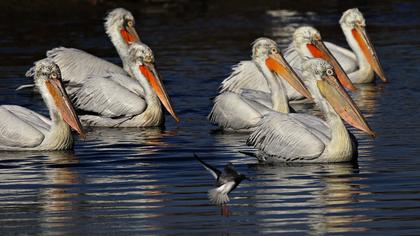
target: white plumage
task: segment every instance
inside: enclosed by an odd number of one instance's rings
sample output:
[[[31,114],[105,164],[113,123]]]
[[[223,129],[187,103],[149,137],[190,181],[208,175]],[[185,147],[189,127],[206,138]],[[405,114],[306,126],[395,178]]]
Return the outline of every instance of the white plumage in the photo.
[[[376,68],[377,72],[381,79],[385,82],[386,80],[372,44],[367,35],[365,29],[365,20],[361,12],[355,7],[344,12],[339,22],[348,43],[352,51],[329,42],[325,42],[326,47],[338,62],[353,83],[369,83],[373,81],[374,77],[374,68]],[[284,52],[285,58],[295,70],[300,70],[303,61],[302,57],[315,57],[305,48],[307,42],[300,42],[295,35],[293,41]],[[356,39],[357,35],[362,39]],[[364,53],[364,48],[368,52]]]
[[[303,114],[287,114],[276,112],[271,112],[264,116],[259,122],[255,130],[248,139],[247,143],[255,147],[259,150],[257,157],[259,160],[267,162],[339,162],[350,161],[356,156],[357,150],[356,141],[353,136],[349,133],[340,117],[341,116],[353,125],[373,135],[373,133],[362,116],[352,100],[338,82],[333,71],[333,67],[321,59],[310,59],[303,64],[303,75],[308,86],[317,104],[326,117],[326,122],[314,116]]]
[[[51,120],[39,114],[21,106],[11,105],[4,105],[0,106],[0,150],[60,150],[73,148],[73,140],[70,125],[83,136],[84,134],[73,108],[61,84],[60,71],[56,64],[48,59],[44,59],[35,63],[35,66],[26,74],[29,76],[34,76],[35,83],[39,90],[50,112]]]
[[[284,60],[278,52],[277,44],[272,40],[265,38],[259,38],[254,42],[253,49],[253,61],[243,61],[233,67],[233,71],[231,75],[221,83],[220,92],[218,96],[214,99],[214,104],[208,118],[211,122],[226,130],[245,131],[252,129],[263,115],[272,110],[283,112],[289,112],[288,96],[285,92],[288,85],[291,89],[288,90],[298,93],[287,83],[281,82],[286,78],[289,83],[293,83],[300,88],[304,87],[297,77],[292,71],[288,71],[288,66]],[[274,56],[276,65],[289,73],[280,75],[272,70],[274,67],[270,62]]]

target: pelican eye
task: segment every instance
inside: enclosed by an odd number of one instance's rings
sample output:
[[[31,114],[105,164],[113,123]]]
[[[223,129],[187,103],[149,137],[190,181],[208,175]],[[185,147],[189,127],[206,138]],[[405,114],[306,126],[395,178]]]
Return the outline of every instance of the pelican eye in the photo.
[[[52,73],[50,76],[50,78],[54,79],[58,79],[56,78],[58,77],[56,73]]]
[[[134,26],[134,22],[131,20],[127,20],[126,26],[127,25],[129,27],[133,27]]]
[[[334,71],[331,69],[327,69],[326,72],[327,75],[330,76],[334,75]]]
[[[271,48],[271,51],[270,49],[271,53],[276,54],[274,53],[278,53],[278,52],[277,48]]]
[[[148,63],[152,63],[153,62],[153,58],[150,54],[146,54],[144,57],[144,61]]]

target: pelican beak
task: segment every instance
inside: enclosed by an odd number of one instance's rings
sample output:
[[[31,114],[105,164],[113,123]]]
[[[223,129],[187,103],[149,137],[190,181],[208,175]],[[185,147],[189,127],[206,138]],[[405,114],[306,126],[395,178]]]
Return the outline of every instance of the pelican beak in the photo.
[[[311,44],[307,44],[307,46],[312,55],[316,58],[321,58],[325,60],[331,64],[333,66],[339,80],[342,85],[351,91],[353,91],[357,90],[341,66],[328,49],[325,45],[321,39],[317,39]]]
[[[375,134],[368,124],[355,103],[340,84],[335,76],[324,76],[322,80],[317,80],[317,85],[322,95],[329,103],[333,108],[340,116],[344,120],[354,127],[361,130],[374,137],[375,137]]]
[[[133,24],[131,23],[121,28],[120,33],[123,39],[126,43],[128,45],[132,44],[134,42],[140,42],[140,39],[135,29]]]
[[[268,68],[273,72],[274,72],[287,81],[294,89],[307,98],[311,100],[312,100],[312,98],[310,92],[309,92],[304,84],[299,78],[290,66],[285,60],[281,54],[277,53],[272,53],[266,60],[265,62]]]
[[[371,42],[366,32],[364,27],[357,25],[352,30],[352,34],[362,51],[368,62],[372,67],[375,72],[380,78],[384,83],[389,82],[386,78],[383,70],[372,43]]]
[[[149,82],[152,87],[155,91],[158,97],[166,109],[176,121],[176,123],[180,121],[172,107],[172,106],[166,91],[161,81],[160,77],[155,69],[154,65],[151,63],[143,63],[145,64],[139,66],[140,71],[146,78]]]
[[[75,111],[66,92],[63,87],[61,80],[57,78],[50,77],[50,79],[46,81],[46,86],[54,101],[58,111],[62,117],[65,122],[78,133],[83,139],[86,137],[81,124]]]

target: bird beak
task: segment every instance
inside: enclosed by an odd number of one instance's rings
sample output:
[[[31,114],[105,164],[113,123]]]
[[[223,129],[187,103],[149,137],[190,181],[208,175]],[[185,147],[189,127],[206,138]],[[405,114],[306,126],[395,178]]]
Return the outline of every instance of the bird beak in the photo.
[[[317,80],[317,85],[322,95],[339,115],[343,119],[351,125],[358,129],[359,129],[374,137],[375,137],[375,133],[371,129],[363,116],[357,106],[351,98],[340,84],[335,76],[324,76],[322,80]]]
[[[86,137],[81,124],[79,120],[67,94],[62,85],[62,82],[57,78],[51,78],[46,81],[46,86],[54,101],[58,111],[66,123],[78,133],[83,139]]]
[[[134,27],[132,26],[128,26],[128,25],[126,26],[121,28],[120,33],[123,39],[126,43],[128,45],[132,44],[134,42],[140,42],[140,39]]]
[[[352,34],[362,51],[368,62],[372,67],[375,72],[380,78],[384,83],[388,82],[388,81],[385,76],[384,72],[378,58],[375,50],[366,32],[364,27],[360,26],[357,25],[356,27],[352,29]]]
[[[149,82],[152,87],[155,91],[158,97],[166,109],[176,121],[176,123],[180,121],[173,109],[170,101],[166,91],[155,68],[153,64],[149,63],[143,63],[145,64],[139,66],[140,71],[146,78]]]
[[[331,64],[333,66],[339,80],[342,85],[351,91],[353,91],[357,90],[341,66],[327,48],[321,39],[317,39],[311,44],[307,44],[307,46],[312,55],[316,58],[321,58],[325,60]]]
[[[272,53],[266,60],[265,62],[267,67],[273,72],[274,72],[280,76],[288,82],[294,89],[307,98],[311,100],[312,100],[311,94],[310,93],[307,89],[304,84],[299,78],[290,66],[285,60],[281,54],[277,53]]]

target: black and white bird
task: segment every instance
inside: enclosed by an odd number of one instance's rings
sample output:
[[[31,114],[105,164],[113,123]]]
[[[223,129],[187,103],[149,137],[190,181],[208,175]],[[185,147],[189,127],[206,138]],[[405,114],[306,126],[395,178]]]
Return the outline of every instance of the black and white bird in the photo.
[[[225,204],[230,201],[228,194],[232,191],[245,179],[251,180],[243,174],[239,174],[234,168],[233,163],[228,163],[224,168],[223,172],[210,165],[206,163],[202,160],[194,153],[194,157],[213,175],[216,180],[215,185],[216,187],[209,190],[209,194],[208,195],[211,202],[216,205],[221,205]]]

